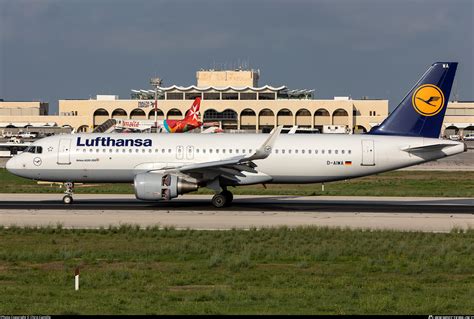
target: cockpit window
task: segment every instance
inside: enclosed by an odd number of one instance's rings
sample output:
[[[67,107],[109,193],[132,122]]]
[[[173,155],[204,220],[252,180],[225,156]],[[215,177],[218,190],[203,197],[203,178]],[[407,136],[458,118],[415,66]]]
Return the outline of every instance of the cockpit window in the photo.
[[[40,146],[29,146],[25,151],[25,152],[37,154],[41,154],[42,152],[42,147]]]

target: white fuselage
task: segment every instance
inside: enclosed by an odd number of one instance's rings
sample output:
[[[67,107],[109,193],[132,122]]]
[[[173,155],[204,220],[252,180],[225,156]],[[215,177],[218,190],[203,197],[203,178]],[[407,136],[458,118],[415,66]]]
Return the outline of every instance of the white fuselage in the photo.
[[[262,134],[171,134],[167,135],[155,134],[76,134],[47,137],[31,144],[43,147],[41,153],[23,153],[16,156],[7,163],[7,169],[17,175],[36,180],[71,182],[133,182],[136,174],[149,171],[164,169],[186,163],[200,163],[225,159],[238,155],[251,154],[263,144],[268,135]],[[239,184],[270,183],[306,183],[330,181],[353,178],[401,168],[464,152],[464,143],[435,139],[412,137],[369,135],[281,134],[277,138],[271,153],[267,158],[255,161],[258,174],[244,173],[245,177],[239,177]],[[142,140],[139,146],[115,146],[109,141],[102,142],[101,138]],[[413,153],[405,149],[443,143],[448,145],[442,148]],[[86,140],[99,142],[91,146],[84,145]],[[143,146],[145,139],[150,145]]]

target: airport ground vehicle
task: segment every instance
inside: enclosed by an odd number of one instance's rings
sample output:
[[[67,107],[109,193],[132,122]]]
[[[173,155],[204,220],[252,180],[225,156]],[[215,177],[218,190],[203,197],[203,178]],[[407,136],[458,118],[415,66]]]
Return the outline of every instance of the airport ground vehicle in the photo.
[[[344,125],[323,125],[323,128],[322,133],[327,134],[347,134],[349,133],[348,128]]]
[[[464,140],[469,141],[473,141],[474,139],[474,133],[470,133],[466,134],[463,138]]]
[[[389,117],[367,134],[280,134],[283,127],[278,127],[270,135],[260,134],[134,134],[130,137],[119,134],[76,134],[72,136],[54,136],[35,141],[26,151],[7,162],[7,169],[14,174],[32,179],[65,182],[67,190],[63,200],[67,204],[72,203],[73,182],[133,182],[137,199],[155,201],[168,200],[201,187],[207,187],[217,192],[211,201],[215,207],[225,207],[232,202],[233,197],[228,186],[268,183],[309,183],[342,180],[389,171],[457,154],[467,150],[464,143],[439,139],[439,135],[457,66],[456,62],[436,62],[428,69]]]
[[[17,136],[23,138],[36,138],[37,136],[37,134],[36,133],[26,132],[22,132],[20,131]]]
[[[455,135],[449,135],[448,137],[450,140],[457,141],[461,140],[461,136],[457,134],[453,134]]]

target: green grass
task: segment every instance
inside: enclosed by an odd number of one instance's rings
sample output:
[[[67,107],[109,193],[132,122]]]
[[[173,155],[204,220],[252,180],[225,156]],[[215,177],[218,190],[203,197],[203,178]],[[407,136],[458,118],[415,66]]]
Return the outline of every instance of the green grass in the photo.
[[[60,228],[0,228],[0,313],[7,314],[236,314],[406,314],[474,313],[474,231],[443,233],[345,230],[322,228],[312,228],[215,231],[200,231],[150,228],[143,230],[129,225],[117,228],[90,230],[68,230]],[[74,291],[74,270],[77,265],[81,267],[81,290]]]
[[[251,194],[262,195],[323,195],[346,196],[431,196],[454,197],[474,197],[474,171],[396,171],[345,181],[325,183],[325,192],[321,191],[321,184],[299,184],[295,185],[269,184],[266,189],[261,185],[243,186],[230,189],[235,194],[247,195]],[[39,185],[33,181],[21,178],[8,173],[5,169],[0,169],[0,193],[60,193],[64,191],[56,185]],[[90,185],[76,185],[75,193],[133,193],[133,186],[129,184],[92,184]],[[212,194],[209,189],[200,189],[197,194]]]

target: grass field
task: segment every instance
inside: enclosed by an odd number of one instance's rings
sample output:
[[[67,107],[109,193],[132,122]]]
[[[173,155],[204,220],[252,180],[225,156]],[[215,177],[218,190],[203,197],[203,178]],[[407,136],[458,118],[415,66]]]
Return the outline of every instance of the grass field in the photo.
[[[325,183],[325,192],[321,191],[321,184],[291,185],[269,184],[266,189],[261,185],[243,186],[230,189],[234,194],[279,195],[323,195],[346,196],[433,196],[456,197],[474,197],[474,171],[396,171],[345,181]],[[64,192],[58,186],[40,185],[33,181],[21,178],[8,173],[5,169],[0,169],[0,193],[41,193],[45,192],[56,193]],[[133,193],[133,186],[129,184],[93,184],[91,185],[76,185],[75,193]],[[196,193],[203,194],[212,194],[209,189],[201,189]]]
[[[68,230],[60,228],[24,229],[18,228],[0,229],[0,314],[11,314],[260,314],[474,314],[474,231],[445,233],[418,233],[379,231],[363,231],[314,228],[213,231],[199,231],[150,228],[143,231],[129,225],[118,228],[94,230]],[[74,292],[74,270],[77,265],[81,270],[81,290]]]

